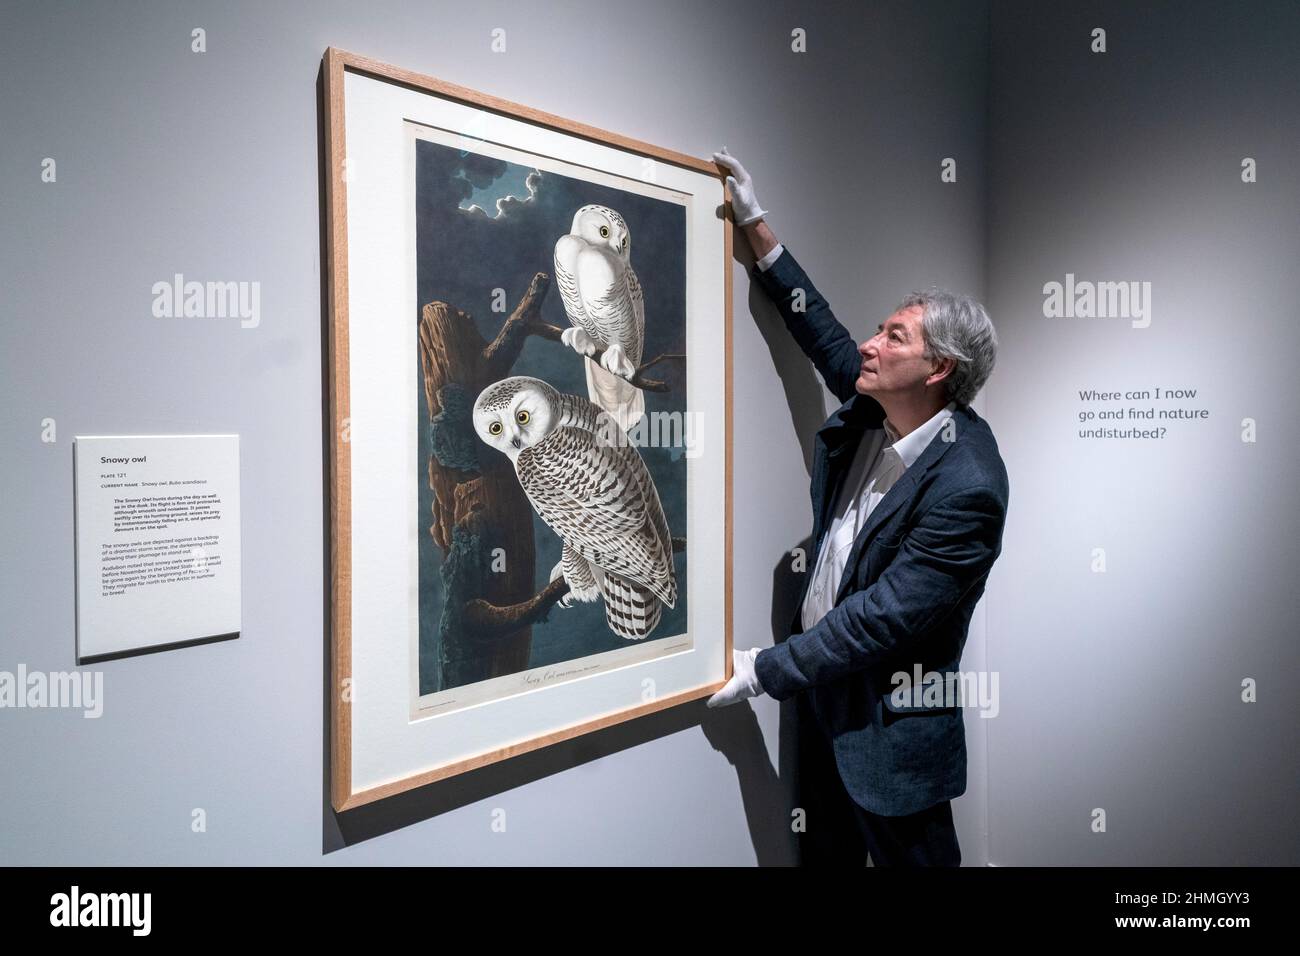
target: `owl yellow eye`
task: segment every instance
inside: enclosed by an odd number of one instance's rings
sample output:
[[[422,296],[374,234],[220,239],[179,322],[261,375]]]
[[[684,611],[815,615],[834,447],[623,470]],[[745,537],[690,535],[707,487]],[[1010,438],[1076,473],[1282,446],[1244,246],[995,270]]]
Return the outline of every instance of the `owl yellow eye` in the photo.
[[[599,230],[602,238],[608,238],[610,234],[609,227],[602,225]]]
[[[489,433],[494,436],[502,434],[503,427],[500,421],[493,421],[488,428]]]
[[[526,425],[530,420],[530,415],[528,411],[520,408],[516,415],[517,422],[522,425]]]

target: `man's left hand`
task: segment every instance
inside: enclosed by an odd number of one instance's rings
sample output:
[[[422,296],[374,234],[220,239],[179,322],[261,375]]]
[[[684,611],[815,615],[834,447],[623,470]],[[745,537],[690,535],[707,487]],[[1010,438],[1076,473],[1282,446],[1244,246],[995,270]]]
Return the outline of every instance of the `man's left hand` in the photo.
[[[758,679],[755,668],[755,661],[761,649],[753,648],[747,651],[733,650],[733,677],[707,701],[707,706],[712,708],[728,705],[766,693]]]

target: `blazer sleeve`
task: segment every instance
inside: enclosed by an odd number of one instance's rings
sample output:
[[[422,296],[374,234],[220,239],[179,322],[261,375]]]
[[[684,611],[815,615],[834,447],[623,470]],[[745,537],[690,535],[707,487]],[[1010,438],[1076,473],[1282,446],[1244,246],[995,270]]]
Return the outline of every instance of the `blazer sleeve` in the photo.
[[[898,555],[870,587],[851,593],[809,629],[757,654],[755,671],[766,693],[782,701],[811,686],[826,683],[877,663],[919,641],[936,624],[956,608],[968,591],[987,574],[999,552],[1006,508],[992,491],[979,489],[957,491],[935,503],[905,537]]]
[[[812,361],[828,387],[842,403],[857,395],[854,385],[860,373],[861,359],[857,352],[857,344],[846,328],[837,320],[826,301],[820,294],[787,248],[778,257],[766,271],[751,266],[750,274],[776,305],[787,327],[802,350]],[[802,311],[795,311],[799,303],[799,289],[803,293]]]

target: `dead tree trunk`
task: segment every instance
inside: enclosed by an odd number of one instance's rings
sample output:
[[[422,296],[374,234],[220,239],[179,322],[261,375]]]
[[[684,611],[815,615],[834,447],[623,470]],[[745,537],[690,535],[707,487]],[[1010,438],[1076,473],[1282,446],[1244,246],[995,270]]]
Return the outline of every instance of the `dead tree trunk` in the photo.
[[[562,585],[548,602],[535,601],[535,560],[533,514],[508,458],[483,444],[473,432],[472,405],[480,390],[508,373],[525,338],[501,344],[501,335],[490,347],[477,330],[472,316],[442,301],[424,305],[419,323],[419,349],[431,447],[426,476],[433,494],[430,533],[443,555],[444,602],[438,624],[440,653],[438,689],[455,687],[526,669],[531,653],[531,626],[565,593]],[[518,327],[536,315],[549,286],[549,277],[540,272],[505,327]],[[514,607],[529,604],[529,613],[518,613]]]

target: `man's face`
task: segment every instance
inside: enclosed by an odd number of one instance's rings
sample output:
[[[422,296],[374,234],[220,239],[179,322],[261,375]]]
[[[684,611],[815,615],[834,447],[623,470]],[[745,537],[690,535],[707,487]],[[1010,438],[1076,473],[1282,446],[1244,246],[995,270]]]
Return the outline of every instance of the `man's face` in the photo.
[[[892,315],[878,327],[876,334],[862,343],[858,349],[862,359],[862,366],[855,387],[858,392],[877,398],[890,394],[904,393],[921,389],[929,376],[935,372],[935,362],[923,358],[922,306],[916,305]]]

